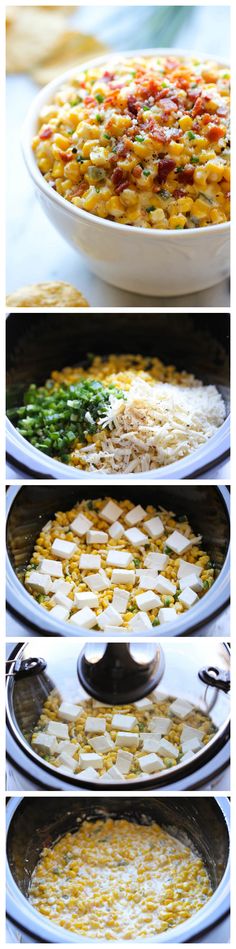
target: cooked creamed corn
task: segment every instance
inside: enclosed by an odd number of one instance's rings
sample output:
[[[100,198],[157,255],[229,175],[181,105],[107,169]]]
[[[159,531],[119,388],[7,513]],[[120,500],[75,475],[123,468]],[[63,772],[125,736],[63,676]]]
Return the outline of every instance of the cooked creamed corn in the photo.
[[[153,229],[178,229],[202,227],[225,222],[229,220],[229,154],[229,69],[215,62],[177,56],[173,54],[168,56],[126,59],[76,72],[74,77],[61,87],[39,116],[38,130],[32,144],[38,166],[47,183],[77,208],[119,223]]]
[[[54,923],[83,936],[112,940],[150,937],[181,924],[195,914],[212,896],[212,888],[208,873],[200,856],[193,849],[193,845],[187,846],[155,823],[147,825],[134,823],[125,819],[106,819],[93,822],[85,819],[77,832],[66,834],[50,848],[45,848],[33,873],[29,893],[29,899],[36,909]]]
[[[128,498],[118,503],[117,519],[123,531],[119,539],[111,537],[112,524],[107,521],[102,513],[107,503],[112,500],[116,504],[116,500],[109,498],[99,498],[94,500],[83,500],[68,511],[58,511],[53,519],[45,525],[36,541],[30,562],[25,571],[23,581],[28,590],[45,609],[50,611],[56,605],[55,596],[58,591],[59,582],[51,574],[50,589],[46,594],[34,590],[29,579],[33,569],[40,572],[43,559],[53,561],[58,559],[52,550],[53,543],[58,538],[76,544],[76,549],[69,559],[66,555],[61,559],[62,569],[62,581],[72,585],[72,589],[68,587],[67,606],[68,616],[64,619],[69,620],[80,608],[75,602],[76,593],[90,593],[92,586],[90,565],[86,568],[79,566],[82,554],[93,554],[99,557],[99,567],[92,568],[92,574],[98,576],[103,570],[108,583],[102,591],[96,590],[97,606],[91,608],[95,618],[92,628],[99,629],[98,617],[109,606],[113,604],[114,589],[125,590],[128,595],[127,606],[121,617],[120,631],[130,629],[129,624],[140,611],[136,598],[149,587],[141,585],[144,575],[140,578],[139,571],[143,569],[155,574],[157,580],[163,577],[175,586],[171,592],[158,592],[159,604],[147,612],[152,627],[156,627],[159,623],[158,617],[161,607],[174,608],[176,612],[176,618],[186,610],[186,605],[178,598],[181,594],[179,572],[181,559],[193,565],[193,574],[198,567],[201,584],[195,600],[205,595],[214,582],[215,570],[208,553],[201,548],[201,537],[196,537],[185,514],[177,516],[161,507],[157,509],[149,503],[140,514],[141,519],[136,525],[145,539],[134,544],[126,535],[132,525],[125,520],[135,506]],[[121,583],[113,578],[113,571],[118,567],[107,564],[107,556],[113,551],[119,553],[126,552],[132,556],[126,570],[131,571],[129,584],[127,577]],[[168,539],[175,530],[186,540],[192,541],[186,552],[178,556],[168,547]],[[85,515],[88,521],[83,536],[78,536],[70,525],[79,514]],[[104,543],[92,544],[88,542],[87,533],[91,529],[105,532],[107,539]],[[152,553],[165,554],[165,562],[162,568],[148,567],[147,558]],[[158,516],[161,522],[160,535],[155,537],[150,536],[148,522]],[[154,590],[155,586],[151,585],[149,589]],[[63,588],[63,596],[67,592]]]
[[[86,719],[91,716],[97,719],[97,730],[99,734],[99,720],[105,718],[106,722],[106,728],[105,735],[111,739],[112,745],[106,752],[99,751],[103,764],[97,773],[97,781],[103,778],[107,771],[115,765],[119,769],[118,748],[115,743],[117,731],[113,728],[112,720],[116,714],[131,715],[135,717],[135,724],[132,730],[139,737],[138,748],[130,747],[131,758],[128,769],[123,775],[124,780],[131,781],[142,776],[147,780],[148,777],[153,778],[153,774],[143,773],[140,767],[140,759],[146,754],[144,737],[148,732],[151,741],[153,737],[152,729],[156,719],[161,718],[170,719],[170,726],[164,725],[168,730],[163,735],[177,751],[176,757],[168,751],[162,760],[164,769],[172,768],[181,763],[184,752],[182,746],[183,741],[182,732],[185,724],[199,731],[199,740],[203,750],[215,733],[216,729],[209,715],[194,705],[184,719],[171,709],[171,705],[176,700],[174,696],[163,695],[158,691],[148,695],[149,707],[143,708],[137,703],[116,706],[102,705],[97,706],[96,702],[90,698],[79,699],[78,719],[68,722],[68,740],[70,744],[69,753],[77,764],[73,775],[78,777],[81,772],[79,761],[81,752],[86,754],[92,752],[94,735],[89,734],[86,730]],[[62,716],[59,710],[63,698],[55,688],[49,695],[43,706],[41,714],[31,736],[26,736],[31,743],[33,750],[40,754],[43,759],[56,768],[60,767],[60,762],[58,749],[52,754],[47,752],[39,751],[35,742],[39,733],[46,733],[50,722],[62,722]],[[81,706],[83,710],[81,715]]]

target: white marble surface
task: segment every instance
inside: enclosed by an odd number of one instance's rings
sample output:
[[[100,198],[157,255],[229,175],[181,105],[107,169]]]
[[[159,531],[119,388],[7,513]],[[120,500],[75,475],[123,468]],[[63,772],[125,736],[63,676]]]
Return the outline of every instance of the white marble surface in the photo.
[[[8,76],[7,83],[7,159],[8,180],[7,195],[7,274],[6,278],[7,292],[29,283],[51,280],[64,280],[76,285],[88,299],[91,306],[109,307],[146,306],[227,307],[230,301],[228,280],[208,290],[182,297],[161,298],[145,297],[110,287],[91,273],[79,254],[71,249],[46,218],[34,194],[32,185],[24,164],[20,145],[21,127],[28,108],[37,90],[36,85],[28,76]],[[150,21],[150,8],[144,6],[136,7],[81,7],[73,19],[85,31],[93,31],[113,49],[118,50],[141,46],[157,46],[165,42]],[[192,6],[190,20],[183,22],[170,42],[175,46],[218,55],[226,59],[229,55],[229,8],[216,6],[210,7]]]

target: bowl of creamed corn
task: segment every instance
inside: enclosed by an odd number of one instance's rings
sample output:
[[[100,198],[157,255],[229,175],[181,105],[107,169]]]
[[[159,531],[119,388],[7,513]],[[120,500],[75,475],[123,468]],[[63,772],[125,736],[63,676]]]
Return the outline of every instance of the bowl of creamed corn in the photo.
[[[46,86],[35,99],[25,120],[22,138],[24,157],[45,212],[67,241],[85,255],[92,270],[108,282],[124,289],[152,295],[173,295],[204,289],[222,280],[229,273],[229,187],[230,165],[229,116],[229,69],[224,63],[182,51],[161,49],[106,56],[69,71]]]

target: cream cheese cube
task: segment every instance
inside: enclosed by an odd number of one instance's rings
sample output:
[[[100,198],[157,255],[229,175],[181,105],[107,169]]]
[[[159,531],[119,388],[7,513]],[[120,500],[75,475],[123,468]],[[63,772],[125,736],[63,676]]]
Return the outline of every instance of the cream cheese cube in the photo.
[[[130,512],[129,510],[128,513],[129,514],[125,514],[125,518],[126,524],[129,524],[131,528],[132,527],[136,527],[136,524],[140,524],[144,519],[146,516],[147,518],[147,513],[141,505],[142,504],[137,504],[136,507],[132,507]]]
[[[118,713],[113,716],[111,725],[114,730],[116,729],[119,731],[127,731],[129,732],[133,730],[137,724],[137,717],[130,715],[125,715]]]
[[[45,558],[43,558],[43,559],[40,563],[40,572],[57,578],[63,577],[63,574],[62,565],[60,561],[53,560]]]
[[[28,576],[25,581],[27,587],[30,586],[33,590],[37,592],[46,594],[50,592],[51,586],[51,578],[49,574],[45,575],[41,574],[38,570],[32,570]]]
[[[61,605],[57,604],[50,611],[50,616],[52,616],[56,619],[60,621],[67,621],[67,620],[69,616],[69,609]]]
[[[155,735],[150,735],[150,737],[148,737],[144,736],[143,743],[143,751],[145,751],[145,753],[155,753],[158,751],[159,741],[160,743],[160,738],[159,736],[155,737]]]
[[[99,628],[104,629],[108,628],[109,631],[109,626],[114,625],[118,626],[122,625],[122,617],[120,613],[114,609],[112,605],[110,605],[97,616],[97,621]]]
[[[79,719],[84,710],[81,706],[66,702],[62,702],[58,709],[58,714],[59,718],[66,722],[74,722]]]
[[[163,763],[159,757],[154,753],[150,753],[139,758],[139,765],[142,771],[146,773],[151,773],[155,771],[162,770],[164,767]]]
[[[53,604],[58,605],[63,607],[70,612],[74,605],[74,602],[62,592],[61,591],[57,591],[53,596],[52,600],[51,598],[51,604],[53,601]]]
[[[134,527],[129,529],[125,531],[125,536],[130,543],[134,546],[141,546],[145,545],[150,542],[149,541],[148,537],[140,530],[139,529]]]
[[[145,697],[141,699],[134,702],[135,707],[136,707],[139,709],[146,710],[151,708],[152,706],[153,708],[153,702],[148,698]]]
[[[124,528],[120,522],[119,521],[115,521],[108,529],[108,533],[112,539],[116,540],[121,538],[121,537],[124,533]]]
[[[121,550],[117,550],[113,548],[110,549],[108,553],[106,562],[108,566],[113,566],[118,567],[125,568],[129,566],[133,560],[133,555],[125,551]]]
[[[154,592],[149,590],[140,594],[135,597],[136,603],[140,610],[147,611],[155,609],[161,606],[162,602],[159,596]]]
[[[81,513],[71,522],[70,527],[70,529],[77,535],[81,537],[85,535],[90,528],[92,527],[92,523],[90,519],[85,516],[85,515]]]
[[[69,621],[72,625],[83,628],[88,629],[93,628],[97,623],[97,617],[95,613],[88,607],[84,607],[84,608],[75,613],[71,616]]]
[[[89,570],[99,570],[99,569],[101,565],[101,557],[100,555],[88,554],[81,554],[79,564],[80,569],[82,570],[84,569]]]
[[[145,569],[137,569],[136,574],[139,578],[139,587],[143,590],[155,590],[157,581],[157,571],[155,575],[151,570]]]
[[[47,725],[47,734],[55,736],[56,738],[67,739],[69,738],[68,729],[68,725],[60,722],[54,721],[50,721]]]
[[[153,733],[163,735],[169,732],[172,726],[173,726],[173,721],[170,719],[172,718],[155,716],[151,719],[150,724],[150,729],[151,733]]]
[[[82,771],[89,766],[97,770],[101,769],[103,766],[103,758],[99,755],[94,752],[82,753],[81,751],[79,758],[79,767]]]
[[[56,739],[53,735],[47,734],[44,732],[38,732],[32,739],[32,744],[36,751],[40,752],[47,752],[51,754],[56,754],[58,749],[57,747],[57,743]]]
[[[108,540],[108,535],[106,532],[93,529],[87,532],[86,537],[86,542],[88,545],[91,544],[105,544]]]
[[[199,738],[199,740],[201,740],[204,733],[204,729],[202,728],[195,728],[186,724],[184,724],[181,733],[181,743],[185,742],[190,739],[195,738]]]
[[[63,765],[67,768],[72,772],[74,772],[78,767],[78,761],[68,754],[64,752],[63,752],[59,755],[58,759],[59,765]]]
[[[203,587],[203,583],[200,578],[194,573],[190,574],[189,573],[186,577],[180,578],[179,582],[181,591],[185,590],[187,588],[191,588],[194,592],[199,593],[202,591]]]
[[[134,732],[118,731],[116,738],[116,745],[121,748],[125,748],[130,747],[136,749],[139,745],[139,735]]]
[[[88,734],[92,734],[97,735],[104,734],[106,730],[106,719],[97,717],[89,716],[87,717],[85,724],[85,733]]]
[[[163,594],[167,594],[174,595],[176,592],[176,584],[160,574],[159,574],[157,578],[155,590],[159,593]]]
[[[95,752],[99,754],[102,754],[107,752],[111,749],[115,747],[114,743],[110,737],[109,733],[104,733],[104,735],[99,736],[89,739],[89,743],[92,747]]]
[[[151,694],[152,697],[155,704],[161,704],[169,699],[169,697],[167,694],[160,692],[158,686]]]
[[[161,739],[159,743],[158,752],[161,757],[165,757],[169,756],[173,757],[177,759],[179,755],[179,750],[175,745],[164,738],[161,738]]]
[[[57,773],[58,772],[64,775],[71,776],[72,776],[73,772],[71,768],[70,768],[64,764],[60,765],[56,765],[57,769]]]
[[[180,563],[177,576],[178,576],[178,579],[185,577],[187,577],[190,573],[190,575],[193,573],[199,577],[201,575],[203,568],[202,566],[198,566],[182,559],[180,559]]]
[[[123,512],[121,508],[115,503],[113,501],[109,501],[100,512],[100,517],[109,522],[110,524],[114,522],[119,519]]]
[[[132,527],[136,526],[139,523],[144,519],[147,515],[146,511],[143,509],[141,505],[138,505],[134,507],[125,515],[125,521]]]
[[[114,781],[115,782],[121,782],[125,780],[124,776],[115,764],[111,768],[106,771],[104,775],[102,775],[102,781],[106,783],[107,782],[109,783]]]
[[[198,600],[198,596],[190,587],[186,587],[179,595],[178,599],[187,609],[193,606],[195,602],[199,601]]]
[[[145,567],[152,569],[150,570],[155,570],[159,571],[164,570],[169,560],[169,555],[154,552],[150,552],[146,557],[144,561]]]
[[[188,702],[181,699],[176,699],[170,706],[170,710],[173,714],[178,716],[179,718],[183,719],[188,716],[189,713],[193,711],[194,707],[193,705],[192,705]]]
[[[73,757],[78,750],[79,748],[79,744],[71,742],[68,738],[68,740],[65,739],[58,742],[57,743],[57,748],[58,754],[60,754],[64,752],[68,754],[72,757]]]
[[[120,635],[121,631],[124,631],[125,627],[123,625],[119,627],[117,626],[109,625],[109,627],[106,627],[107,633],[109,632],[109,636],[112,635]]]
[[[85,767],[85,768],[79,775],[80,780],[87,780],[88,782],[96,780],[97,781],[98,780],[98,776],[96,770],[92,767]]]
[[[189,539],[182,533],[176,530],[168,536],[167,541],[167,545],[172,551],[178,555],[182,553],[188,549],[193,543],[193,539]]]
[[[118,569],[114,569],[112,572],[112,576],[111,581],[112,585],[118,584],[129,585],[133,586],[135,582],[135,571],[122,569]]]
[[[74,597],[74,601],[73,605],[75,605],[79,608],[88,607],[92,609],[97,609],[99,606],[99,601],[97,595],[91,591],[79,592],[75,591]]]
[[[67,597],[69,594],[73,589],[75,585],[74,582],[67,582],[67,581],[63,579],[53,580],[53,592],[55,593],[59,592],[65,594]]]
[[[129,773],[133,760],[133,754],[124,750],[120,749],[117,754],[116,765],[119,771],[124,775]]]
[[[77,544],[58,538],[56,538],[53,543],[51,549],[53,554],[58,557],[62,559],[70,559],[74,553],[77,549]]]
[[[158,615],[159,623],[161,624],[175,621],[178,617],[178,615],[174,607],[170,607],[164,608],[162,607],[159,611]]]
[[[145,522],[145,528],[150,536],[154,539],[161,536],[164,532],[164,526],[159,516],[155,516]]]
[[[126,612],[127,606],[129,600],[130,594],[128,591],[123,590],[119,588],[115,588],[114,591],[113,597],[112,604],[113,609],[119,613],[123,613]]]
[[[128,629],[132,631],[145,632],[153,629],[151,621],[147,615],[144,611],[141,611],[136,613],[134,617],[129,621],[128,625]]]
[[[194,752],[194,753],[201,749],[203,746],[201,740],[198,738],[190,738],[190,739],[184,742],[182,742],[182,750],[184,754],[188,752]]]
[[[189,762],[194,756],[194,752],[190,751],[189,751],[182,755],[181,760],[181,764],[185,764]]]
[[[92,591],[100,592],[105,589],[109,588],[111,584],[109,579],[106,575],[105,571],[102,568],[98,573],[87,575],[84,579],[84,581],[89,587]]]

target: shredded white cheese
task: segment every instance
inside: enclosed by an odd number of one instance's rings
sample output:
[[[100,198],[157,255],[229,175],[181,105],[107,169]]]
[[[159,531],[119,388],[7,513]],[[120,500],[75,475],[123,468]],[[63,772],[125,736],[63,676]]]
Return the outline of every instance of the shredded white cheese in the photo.
[[[212,437],[225,419],[224,401],[214,385],[204,386],[198,382],[193,386],[179,386],[166,383],[159,383],[152,385],[140,378],[133,382],[124,400],[118,400],[113,397],[107,415],[102,421],[102,427],[106,429],[97,447],[95,441],[73,453],[85,462],[90,471],[102,469],[108,472],[134,472],[145,471],[167,465],[185,457],[194,451]]]

